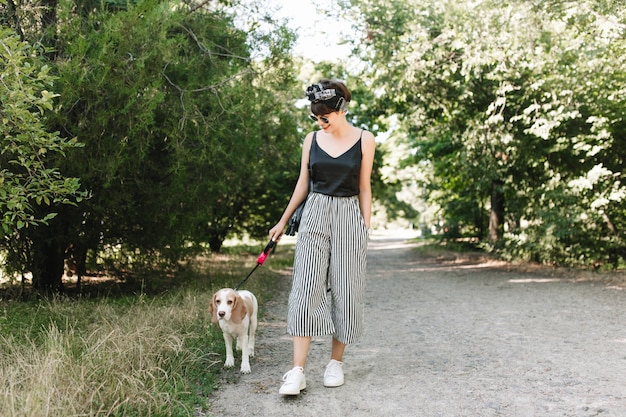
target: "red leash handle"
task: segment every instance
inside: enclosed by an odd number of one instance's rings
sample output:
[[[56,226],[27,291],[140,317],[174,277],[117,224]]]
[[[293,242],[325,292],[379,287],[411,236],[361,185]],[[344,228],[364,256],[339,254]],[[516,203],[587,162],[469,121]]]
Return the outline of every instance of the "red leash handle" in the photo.
[[[275,246],[276,242],[272,240],[270,240],[268,244],[266,246],[263,251],[259,256],[257,260],[257,264],[262,266],[270,252]]]
[[[253,268],[242,282],[234,288],[236,292],[246,281],[247,281],[255,270],[264,263],[269,253],[276,244],[276,242],[272,240],[270,240],[270,241],[266,246],[262,253],[259,256],[257,260],[257,265]]]

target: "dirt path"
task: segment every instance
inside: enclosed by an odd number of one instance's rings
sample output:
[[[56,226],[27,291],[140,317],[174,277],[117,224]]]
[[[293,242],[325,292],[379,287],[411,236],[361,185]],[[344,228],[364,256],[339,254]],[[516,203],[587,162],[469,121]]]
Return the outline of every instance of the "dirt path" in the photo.
[[[286,301],[291,277],[284,275],[284,291],[264,307],[251,374],[242,376],[235,371],[224,372],[224,383],[212,400],[211,416],[281,416],[350,417],[354,416],[397,417],[411,416],[476,417],[496,416],[531,417],[622,417],[626,416],[626,291],[596,282],[575,282],[566,276],[556,277],[542,270],[529,272],[510,270],[497,265],[420,257],[405,241],[374,236],[369,246],[366,336],[361,343],[348,347],[344,359],[346,385],[334,389],[324,388],[322,382],[324,368],[328,360],[330,338],[314,339],[306,370],[308,388],[298,397],[280,397],[278,391],[283,373],[291,368],[291,343],[285,329]]]

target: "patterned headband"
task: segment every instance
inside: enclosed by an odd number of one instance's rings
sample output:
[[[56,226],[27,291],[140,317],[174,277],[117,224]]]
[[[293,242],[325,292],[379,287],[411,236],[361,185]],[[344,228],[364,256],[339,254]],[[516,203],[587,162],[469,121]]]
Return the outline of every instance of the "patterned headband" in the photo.
[[[325,89],[320,83],[314,84],[308,87],[306,91],[306,95],[309,101],[313,103],[322,102],[332,108],[339,110],[344,110],[347,106],[347,102],[343,96],[343,91],[336,89]]]

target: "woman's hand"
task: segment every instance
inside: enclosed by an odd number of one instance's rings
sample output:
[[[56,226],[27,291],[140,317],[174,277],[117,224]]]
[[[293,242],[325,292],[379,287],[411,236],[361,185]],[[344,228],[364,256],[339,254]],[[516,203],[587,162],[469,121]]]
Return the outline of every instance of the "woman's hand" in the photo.
[[[270,229],[269,234],[270,239],[275,242],[278,243],[284,232],[286,225],[284,222],[278,222],[274,227]]]

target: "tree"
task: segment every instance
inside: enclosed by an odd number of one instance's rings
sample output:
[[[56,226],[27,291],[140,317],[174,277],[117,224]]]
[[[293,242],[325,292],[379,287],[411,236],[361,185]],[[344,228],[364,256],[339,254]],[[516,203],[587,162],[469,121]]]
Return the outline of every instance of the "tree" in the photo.
[[[59,288],[64,257],[72,256],[84,273],[86,263],[124,273],[159,264],[168,268],[208,244],[218,251],[225,237],[246,227],[255,236],[266,235],[267,223],[278,217],[285,205],[275,203],[278,198],[286,199],[295,181],[299,148],[291,106],[298,96],[289,51],[294,35],[280,27],[257,35],[238,29],[224,7],[214,3],[190,9],[178,3],[151,0],[117,7],[107,3],[89,8],[75,7],[73,2],[59,2],[54,67],[57,73],[61,109],[47,126],[65,137],[78,137],[85,146],[67,153],[67,158],[57,161],[61,169],[79,178],[92,197],[78,206],[65,208],[45,229],[29,231],[28,239],[34,243],[28,255],[35,286],[43,290]],[[262,56],[252,57],[251,41],[264,46]]]
[[[48,90],[53,86],[54,77],[50,73],[50,69],[28,43],[19,40],[18,35],[3,27],[0,31],[0,106],[2,110],[0,128],[0,211],[2,215],[0,249],[6,253],[5,268],[21,273],[26,271],[24,264],[28,259],[25,255],[32,243],[26,237],[29,233],[49,223],[58,214],[59,206],[65,204],[77,204],[84,196],[78,178],[64,176],[56,165],[56,160],[81,146],[75,138],[64,138],[57,132],[47,132],[45,124],[45,114],[53,110],[56,94]]]
[[[620,261],[624,257],[623,228],[624,191],[618,166],[623,162],[623,146],[617,141],[623,133],[624,63],[618,57],[624,54],[625,7],[617,3],[575,2],[463,2],[416,0],[408,2],[350,1],[365,35],[359,45],[360,57],[367,63],[363,76],[379,88],[377,107],[399,115],[400,126],[412,142],[414,163],[428,164],[434,173],[428,185],[431,198],[442,207],[442,216],[456,234],[491,240],[491,244],[509,255],[571,263]]]

